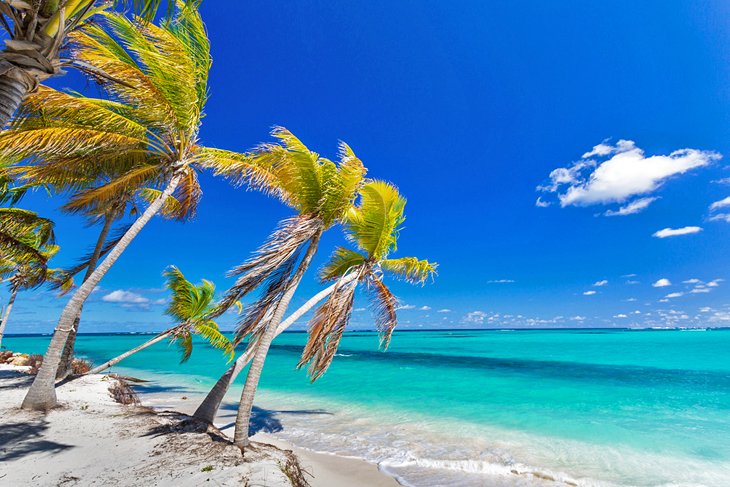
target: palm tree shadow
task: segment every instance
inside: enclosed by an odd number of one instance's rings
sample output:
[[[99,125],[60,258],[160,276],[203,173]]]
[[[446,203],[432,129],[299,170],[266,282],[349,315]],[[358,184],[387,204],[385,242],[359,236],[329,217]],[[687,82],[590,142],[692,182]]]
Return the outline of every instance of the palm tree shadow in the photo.
[[[333,415],[333,413],[321,409],[309,410],[270,410],[253,406],[249,427],[249,435],[253,435],[259,432],[271,433],[275,433],[283,431],[284,427],[280,417],[286,415]],[[220,408],[226,410],[237,411],[238,404],[231,403],[225,404]],[[222,430],[235,426],[235,422],[232,422],[220,428]]]
[[[73,448],[73,445],[67,445],[43,439],[43,435],[48,428],[48,424],[44,419],[43,421],[11,423],[3,425],[0,431],[0,462],[12,460],[36,453],[42,452],[47,453],[57,453],[69,448]]]

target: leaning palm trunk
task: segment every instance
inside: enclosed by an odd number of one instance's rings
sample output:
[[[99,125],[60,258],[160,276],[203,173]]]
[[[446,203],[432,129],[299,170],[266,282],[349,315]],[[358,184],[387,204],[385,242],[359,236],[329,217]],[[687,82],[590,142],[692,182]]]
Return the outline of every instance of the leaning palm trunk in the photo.
[[[193,415],[196,418],[212,424],[223,400],[231,385],[240,373],[251,360],[256,352],[256,346],[249,346],[244,352],[224,374],[220,378],[204,399]],[[307,312],[333,292],[337,285],[342,285],[336,283],[319,292],[293,313],[277,327],[276,336],[282,333]],[[341,282],[349,282],[357,276],[353,274],[345,278]]]
[[[55,406],[57,402],[55,390],[55,378],[61,358],[62,352],[76,317],[93,290],[132,241],[152,217],[160,210],[167,199],[174,191],[184,175],[180,172],[173,175],[164,191],[150,205],[133,224],[102,262],[72,296],[63,311],[39,371],[34,380],[22,404],[23,409],[47,410]]]
[[[62,379],[68,376],[71,372],[76,338],[83,308],[83,304],[74,320],[73,325],[68,337],[61,357],[61,361],[56,374],[56,379]],[[104,223],[98,238],[86,271],[82,284],[87,281],[95,269],[104,246],[109,231],[114,220],[113,216],[107,214],[104,218]]]
[[[12,308],[17,295],[18,289],[14,286],[11,292],[11,295],[1,321],[0,324],[0,348],[2,345],[2,341],[7,322]]]
[[[118,356],[91,370],[83,375],[97,374],[115,365],[126,358],[161,341],[166,338],[172,335],[174,331],[174,328],[165,331],[144,343]]]
[[[318,246],[321,230],[312,237],[308,248],[297,270],[276,308],[266,328],[255,347],[255,351],[241,396],[235,425],[234,444],[243,449],[249,444],[249,424],[255,395],[269,348],[276,334],[288,306],[304,274],[309,266]]]

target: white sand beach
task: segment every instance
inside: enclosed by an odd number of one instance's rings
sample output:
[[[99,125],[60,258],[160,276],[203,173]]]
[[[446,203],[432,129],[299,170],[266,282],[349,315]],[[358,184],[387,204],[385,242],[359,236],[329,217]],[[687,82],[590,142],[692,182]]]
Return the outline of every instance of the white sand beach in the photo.
[[[302,450],[261,432],[253,438],[255,442],[243,458],[238,449],[230,444],[224,434],[214,428],[205,428],[178,411],[160,411],[140,405],[122,405],[112,399],[108,388],[118,381],[110,376],[97,375],[80,378],[57,388],[60,406],[45,414],[20,410],[19,406],[32,377],[24,372],[23,367],[0,364],[0,485],[70,486],[99,485],[135,486],[142,485],[166,486],[233,485],[283,486],[298,485],[290,480],[301,464],[306,480],[314,487],[328,487],[351,485],[380,487],[399,485],[394,479],[379,471],[375,465],[360,460]]]

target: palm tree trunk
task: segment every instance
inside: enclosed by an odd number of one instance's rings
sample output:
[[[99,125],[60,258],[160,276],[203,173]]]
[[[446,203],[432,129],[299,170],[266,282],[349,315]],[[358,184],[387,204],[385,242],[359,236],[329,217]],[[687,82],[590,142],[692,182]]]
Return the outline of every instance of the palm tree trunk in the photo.
[[[183,176],[182,172],[174,174],[163,192],[139,217],[91,275],[77,290],[67,304],[62,313],[40,368],[22,404],[22,409],[47,410],[57,405],[55,389],[55,377],[60,361],[62,352],[76,316],[95,287],[151,218],[159,211],[168,197],[173,193]]]
[[[249,436],[249,424],[255,395],[269,348],[277,332],[279,325],[299,283],[310,264],[318,245],[321,234],[321,230],[312,237],[309,246],[290,284],[278,304],[270,322],[256,346],[255,351],[241,396],[235,425],[234,444],[243,449],[250,443]]]
[[[221,377],[207,395],[195,412],[193,416],[208,423],[213,424],[219,408],[223,400],[231,385],[236,379],[239,374],[249,362],[252,358],[256,350],[256,347],[247,347],[245,351]],[[328,296],[333,292],[337,284],[332,284],[311,298],[279,325],[276,332],[276,337],[299,319],[303,315]],[[342,283],[352,281],[357,275],[353,274],[343,280]]]
[[[12,69],[0,76],[0,130],[4,129],[8,124],[24,99],[28,91],[28,86],[25,82],[13,75]]]
[[[72,328],[70,332],[63,351],[60,364],[56,374],[56,379],[62,379],[68,376],[71,372],[74,353],[75,342],[78,331],[78,327],[80,323],[80,319],[83,308],[83,305],[74,320]],[[83,279],[82,283],[87,281],[95,269],[104,246],[109,231],[115,219],[115,214],[107,213],[104,218],[104,223],[96,243],[95,247],[88,264],[87,270]]]
[[[0,324],[0,349],[2,345],[2,341],[7,322],[12,308],[17,295],[18,289],[14,285],[12,288],[11,295],[1,321]]]
[[[89,371],[83,375],[96,374],[115,365],[124,359],[163,340],[172,334],[173,329],[169,329],[144,343],[122,354]]]

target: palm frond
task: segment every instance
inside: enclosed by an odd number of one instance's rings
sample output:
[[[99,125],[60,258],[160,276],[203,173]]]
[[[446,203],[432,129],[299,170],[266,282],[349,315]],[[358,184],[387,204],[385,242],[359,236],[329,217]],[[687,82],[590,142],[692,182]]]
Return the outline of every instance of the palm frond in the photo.
[[[380,260],[396,249],[397,238],[401,226],[405,219],[403,215],[404,207],[406,202],[393,185],[380,181],[370,181],[361,190],[361,200],[359,206],[350,210],[347,216],[347,222],[349,233],[349,239],[368,254],[368,256],[376,260]]]
[[[367,277],[367,288],[370,294],[371,308],[374,312],[376,328],[380,335],[380,346],[383,350],[387,349],[394,329],[397,325],[397,318],[396,311],[398,307],[398,302],[396,298],[388,288],[376,274],[370,273]]]
[[[330,281],[338,279],[354,269],[365,263],[365,257],[361,254],[339,246],[335,251],[326,265],[319,271],[319,276],[322,281]]]
[[[194,331],[209,343],[212,347],[223,350],[228,357],[229,361],[233,359],[235,352],[235,348],[232,342],[224,335],[220,331],[217,324],[211,319],[198,321],[194,325]]]
[[[426,260],[420,260],[414,257],[403,257],[392,259],[385,259],[380,261],[380,265],[382,269],[407,282],[414,284],[423,284],[429,277],[432,278],[436,275],[438,264],[430,262]]]

